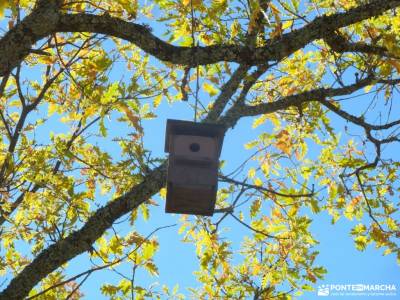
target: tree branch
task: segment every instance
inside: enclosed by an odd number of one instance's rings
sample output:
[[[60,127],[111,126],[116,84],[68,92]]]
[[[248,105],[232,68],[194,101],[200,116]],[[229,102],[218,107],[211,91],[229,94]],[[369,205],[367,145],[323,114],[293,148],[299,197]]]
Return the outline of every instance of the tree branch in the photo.
[[[367,4],[356,7],[344,12],[318,17],[302,28],[283,35],[277,39],[268,39],[265,46],[254,49],[250,47],[231,45],[219,45],[203,47],[180,47],[169,44],[156,37],[144,26],[127,22],[110,16],[102,16],[86,14],[61,15],[56,31],[69,32],[86,32],[100,33],[124,39],[135,44],[143,50],[161,60],[177,64],[191,66],[209,64],[224,61],[244,63],[251,65],[264,64],[270,61],[279,61],[316,39],[323,38],[335,30],[381,14],[387,10],[400,5],[400,0],[385,1],[381,0],[375,0]],[[196,53],[196,60],[193,60],[193,53]]]
[[[234,126],[241,117],[252,116],[271,113],[291,107],[297,107],[301,104],[306,102],[319,101],[324,98],[350,94],[374,82],[374,77],[368,77],[353,84],[339,88],[319,88],[297,94],[284,97],[276,101],[272,102],[259,104],[250,106],[245,104],[233,106],[219,121],[219,122],[229,127]]]
[[[90,217],[84,226],[67,237],[51,245],[40,253],[37,257],[14,278],[11,281],[7,288],[0,293],[0,300],[22,299],[28,295],[30,290],[43,278],[71,259],[78,255],[91,249],[93,243],[112,225],[115,220],[136,208],[156,193],[165,185],[166,177],[166,163],[163,164],[149,173],[141,183],[134,187],[128,192],[99,209]]]
[[[231,212],[232,213],[229,213],[234,219],[247,228],[256,233],[258,233],[265,236],[266,237],[279,240],[280,239],[289,239],[287,238],[279,237],[271,235],[262,231],[256,229],[252,227],[246,223],[241,220]]]
[[[387,233],[382,227],[381,225],[375,217],[372,210],[370,203],[365,191],[360,175],[360,172],[358,171],[357,170],[356,175],[357,181],[361,190],[363,197],[367,205],[368,213],[368,214],[373,221],[379,228],[381,231]]]
[[[2,107],[0,107],[0,117],[2,121],[4,128],[6,129],[7,135],[10,141],[11,141],[12,137],[12,133],[10,128],[5,117],[3,113],[3,110],[6,110]],[[1,83],[0,84],[0,97],[3,97],[10,74],[6,74],[2,79]]]
[[[324,39],[331,48],[335,51],[340,53],[343,52],[356,52],[360,53],[373,54],[382,56],[387,57],[399,59],[399,57],[389,52],[387,48],[382,46],[376,45],[370,45],[363,42],[351,42],[347,41],[344,37],[337,33],[331,31],[331,34],[327,35]]]
[[[221,92],[213,105],[212,111],[208,115],[204,120],[204,122],[212,122],[216,120],[221,114],[229,101],[238,88],[240,83],[247,74],[247,73],[251,66],[245,65],[240,65],[235,71],[229,80],[225,84],[222,89]]]
[[[350,114],[336,106],[334,103],[325,100],[320,98],[319,102],[330,110],[332,111],[344,119],[352,123],[360,126],[367,130],[384,130],[400,124],[400,120],[394,121],[386,124],[380,125],[371,124],[365,121],[362,117],[358,117]]]
[[[36,9],[21,22],[8,31],[0,41],[0,77],[8,73],[18,65],[31,51],[32,46],[41,39],[46,37],[55,31],[55,26],[57,23],[59,15],[56,8],[52,5],[39,5]],[[40,1],[44,3],[47,1]],[[48,2],[53,2],[53,0]]]
[[[266,40],[265,46],[256,48],[234,45],[217,45],[202,47],[181,47],[172,45],[154,36],[146,26],[127,22],[121,19],[106,15],[78,14],[59,14],[56,5],[40,6],[30,15],[6,34],[0,41],[0,75],[4,75],[18,65],[31,50],[33,44],[46,36],[59,32],[88,32],[105,34],[123,39],[132,42],[146,52],[161,60],[176,64],[192,66],[216,63],[222,61],[242,63],[250,65],[264,64],[270,61],[279,61],[313,41],[330,35],[335,30],[381,14],[390,9],[400,6],[400,0],[385,1],[381,0],[376,0],[341,13],[318,17],[300,29],[284,34],[278,38]],[[193,60],[193,52],[197,57]]]

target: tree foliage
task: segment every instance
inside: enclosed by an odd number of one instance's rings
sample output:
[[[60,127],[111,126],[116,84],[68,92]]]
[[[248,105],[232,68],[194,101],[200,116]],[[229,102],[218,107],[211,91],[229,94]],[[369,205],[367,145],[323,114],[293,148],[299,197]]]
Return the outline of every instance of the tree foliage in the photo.
[[[199,284],[189,291],[197,299],[271,299],[289,299],[310,289],[327,271],[315,263],[317,242],[309,228],[315,214],[328,213],[334,224],[341,216],[357,222],[351,231],[356,249],[363,250],[371,243],[387,254],[394,253],[400,261],[398,212],[399,170],[398,148],[400,123],[397,103],[400,66],[400,0],[304,0],[277,1],[249,0],[164,0],[148,1],[126,0],[37,0],[1,0],[0,5],[2,36],[0,40],[0,199],[0,273],[5,279],[0,299],[78,299],[83,295],[80,288],[91,274],[126,264],[134,271],[132,277],[123,276],[117,284],[99,284],[100,291],[110,299],[183,298],[177,287],[147,287],[134,280],[135,270],[146,270],[151,277],[159,274],[154,256],[160,246],[153,233],[139,231],[135,225],[143,218],[152,224],[152,207],[165,204],[166,160],[145,147],[146,134],[161,135],[145,128],[185,101],[198,121],[222,124],[227,128],[226,135],[235,137],[235,126],[251,116],[256,137],[244,145],[250,154],[229,175],[221,165],[216,214],[212,218],[182,216],[178,231],[184,242],[194,244],[199,265],[195,273]],[[91,268],[69,277],[68,261],[83,253],[93,264]],[[226,238],[226,230],[232,222],[246,228],[239,251],[234,251],[233,242]],[[114,227],[123,222],[130,232],[117,232]]]

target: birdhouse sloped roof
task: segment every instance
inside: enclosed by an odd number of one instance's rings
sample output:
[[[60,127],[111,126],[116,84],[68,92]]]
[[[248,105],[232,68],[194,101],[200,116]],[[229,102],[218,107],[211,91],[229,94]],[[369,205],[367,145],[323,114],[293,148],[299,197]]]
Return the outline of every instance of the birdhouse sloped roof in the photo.
[[[189,121],[177,120],[172,119],[168,119],[167,122],[166,129],[165,148],[165,152],[169,153],[170,137],[172,135],[190,135],[197,136],[212,137],[216,138],[218,147],[217,152],[219,157],[221,152],[223,140],[225,132],[225,126],[217,124],[205,123],[197,123]]]

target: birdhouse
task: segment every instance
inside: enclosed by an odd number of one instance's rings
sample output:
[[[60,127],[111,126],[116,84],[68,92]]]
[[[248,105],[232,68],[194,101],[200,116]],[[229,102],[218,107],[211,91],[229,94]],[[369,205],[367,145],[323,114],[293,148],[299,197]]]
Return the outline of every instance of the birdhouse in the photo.
[[[209,216],[213,215],[215,205],[218,181],[218,174],[219,158],[221,151],[225,130],[224,126],[220,125],[168,119],[166,129],[165,152],[169,152],[169,157],[167,179],[167,189],[166,212]]]

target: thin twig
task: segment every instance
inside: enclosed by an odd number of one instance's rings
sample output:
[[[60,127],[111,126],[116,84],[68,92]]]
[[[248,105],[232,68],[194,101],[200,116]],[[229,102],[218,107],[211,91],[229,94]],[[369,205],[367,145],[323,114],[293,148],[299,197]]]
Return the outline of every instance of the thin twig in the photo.
[[[263,235],[269,238],[278,239],[289,239],[287,238],[274,236],[264,232],[256,229],[252,227],[246,223],[241,220],[236,216],[232,213],[229,214],[234,218],[234,219],[247,228],[255,232]]]
[[[275,191],[264,187],[246,183],[245,182],[241,182],[230,178],[223,175],[218,175],[221,180],[221,181],[243,186],[263,192],[273,194],[278,196],[290,198],[294,198],[311,197],[315,195],[314,190],[311,191],[311,193],[303,194],[286,194]]]
[[[88,273],[84,278],[71,292],[65,299],[66,300],[72,299],[71,298],[75,292],[79,289],[88,278],[91,274],[92,273]]]
[[[360,175],[360,172],[356,172],[356,177],[361,190],[362,194],[367,205],[368,210],[368,214],[373,221],[374,221],[381,231],[386,233],[388,232],[384,230],[378,221],[373,214],[371,206],[368,198],[365,191]]]

